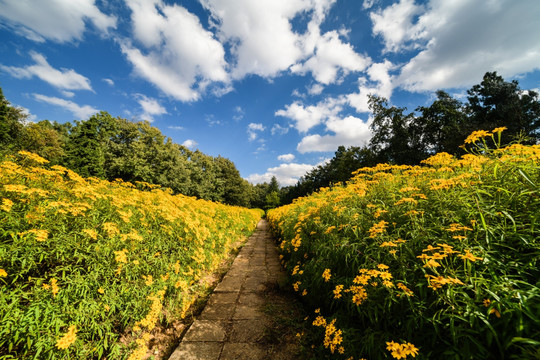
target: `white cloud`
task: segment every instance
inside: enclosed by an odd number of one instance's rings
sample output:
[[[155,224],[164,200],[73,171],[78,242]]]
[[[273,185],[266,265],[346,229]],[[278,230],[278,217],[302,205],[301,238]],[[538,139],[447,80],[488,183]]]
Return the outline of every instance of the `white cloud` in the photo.
[[[319,134],[305,136],[297,146],[297,150],[301,153],[312,152],[322,152],[335,151],[340,145],[347,146],[362,146],[368,142],[372,135],[369,126],[370,123],[358,118],[352,116],[348,116],[343,119],[330,119],[326,125],[327,130],[333,132],[334,135],[329,134],[320,136]]]
[[[75,96],[75,93],[70,91],[66,91],[64,90],[60,92],[66,97],[71,98]]]
[[[237,121],[237,122],[243,119],[244,115],[245,115],[245,111],[243,110],[241,106],[236,106],[234,109],[234,111],[233,120]]]
[[[174,130],[184,130],[184,127],[180,126],[168,126],[167,128]]]
[[[290,186],[296,184],[299,178],[304,175],[309,171],[313,169],[316,165],[301,164],[293,163],[287,164],[281,164],[277,167],[274,167],[267,169],[267,172],[263,174],[253,174],[247,177],[247,180],[252,183],[258,183],[269,182],[274,175],[281,186]]]
[[[24,67],[17,67],[0,65],[0,69],[19,79],[30,79],[35,76],[55,87],[64,90],[92,90],[89,79],[84,76],[79,74],[72,69],[63,69],[59,70],[54,68],[48,63],[46,58],[41,54],[32,51],[30,54],[31,58],[34,60],[35,64]]]
[[[365,10],[370,8],[374,6],[379,0],[364,0],[362,6],[363,9]]]
[[[76,118],[81,120],[89,118],[92,115],[100,111],[99,110],[88,105],[81,106],[71,101],[55,97],[51,97],[40,94],[33,94],[34,98],[39,101],[47,103],[61,107],[75,115]]]
[[[278,160],[281,161],[290,163],[291,162],[295,159],[295,155],[293,154],[283,154],[278,156]]]
[[[227,82],[229,79],[226,71],[225,52],[222,45],[213,37],[212,33],[203,28],[198,17],[178,5],[167,5],[161,0],[131,0],[126,2],[132,12],[133,31],[135,39],[143,45],[143,51],[127,40],[121,44],[122,51],[134,67],[136,73],[150,82],[166,94],[182,101],[190,101],[197,100],[208,85],[218,82]]]
[[[320,84],[317,83],[312,86],[308,88],[308,93],[311,95],[320,95],[324,89],[324,88],[325,87]]]
[[[288,127],[282,127],[282,126],[278,124],[274,124],[271,129],[271,134],[274,135],[276,134],[283,135],[288,133],[289,129]]]
[[[423,7],[416,5],[414,0],[401,0],[382,10],[370,13],[370,17],[373,23],[373,28],[372,30],[375,35],[381,35],[385,43],[385,51],[399,51],[410,41],[418,38],[419,36],[417,27],[412,23],[415,16],[422,12]]]
[[[105,82],[109,85],[112,86],[114,86],[114,82],[113,80],[108,78],[105,78],[101,80]]]
[[[247,74],[255,74],[265,77],[272,77],[287,69],[302,57],[302,51],[298,45],[299,35],[293,32],[290,22],[297,14],[313,8],[313,4],[309,1],[301,0],[260,0],[256,1],[248,0],[201,0],[202,5],[210,11],[214,20],[218,35],[222,42],[229,42],[233,45],[231,51],[235,60],[231,75],[236,79],[242,78]]]
[[[364,112],[369,112],[368,97],[370,94],[384,97],[388,99],[391,97],[393,90],[392,77],[388,72],[394,68],[393,64],[388,60],[384,60],[384,62],[372,64],[367,72],[371,81],[370,85],[364,77],[359,80],[359,90],[357,93],[353,93],[346,96],[349,105],[355,108],[357,112],[361,113]]]
[[[310,24],[311,31],[304,40],[307,53],[314,53],[308,60],[302,63],[298,63],[291,67],[291,71],[294,73],[304,74],[309,71],[313,74],[314,78],[319,82],[326,85],[341,81],[338,77],[340,71],[345,75],[350,72],[363,71],[371,62],[370,58],[357,54],[350,44],[341,42],[338,31],[330,31],[320,36],[318,25]]]
[[[190,139],[188,139],[182,143],[182,147],[183,146],[192,150],[199,144],[194,140]]]
[[[374,16],[374,32],[383,36],[387,49],[402,51],[413,48],[420,50],[409,62],[402,67],[399,77],[394,81],[394,85],[410,91],[432,91],[444,88],[467,87],[479,82],[486,71],[497,71],[502,77],[510,77],[532,71],[540,68],[540,29],[537,25],[540,14],[540,2],[533,0],[514,1],[510,0],[493,0],[482,2],[472,0],[446,1],[431,0],[426,6],[426,12],[418,14],[420,7],[414,5],[411,0],[403,0],[393,8],[389,7]],[[395,8],[401,7],[402,11],[397,15]]]
[[[35,0],[0,1],[0,18],[4,19],[20,34],[31,40],[42,42],[44,38],[59,42],[68,42],[74,40],[81,40],[86,27],[86,22],[90,22],[100,31],[104,33],[108,32],[110,28],[116,28],[117,17],[107,15],[102,13],[95,4],[95,0],[80,0],[76,1],[70,0],[35,1]]]
[[[248,139],[250,142],[255,140],[258,136],[258,133],[256,132],[261,132],[265,130],[265,127],[260,123],[250,123],[247,128],[248,138]]]
[[[289,118],[295,122],[294,126],[299,132],[304,133],[328,119],[336,116],[342,109],[343,100],[330,98],[313,105],[304,106],[301,102],[297,101],[285,106],[285,109],[281,109],[275,112],[275,116],[281,116]]]
[[[154,98],[150,98],[142,94],[136,94],[137,101],[141,107],[143,112],[141,115],[142,119],[152,122],[154,121],[154,116],[158,116],[160,115],[167,114],[167,110]]]

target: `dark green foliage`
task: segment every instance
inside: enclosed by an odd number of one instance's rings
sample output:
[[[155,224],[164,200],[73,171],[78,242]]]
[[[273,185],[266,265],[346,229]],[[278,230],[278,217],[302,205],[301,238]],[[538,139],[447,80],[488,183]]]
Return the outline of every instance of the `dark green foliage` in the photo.
[[[529,138],[529,143],[534,144],[540,137],[539,131],[540,125],[540,104],[537,93],[533,91],[524,92],[520,89],[517,80],[507,82],[495,72],[487,72],[484,76],[482,82],[467,91],[468,97],[468,102],[466,108],[469,119],[469,132],[479,129],[490,129],[504,126],[508,128],[505,135],[509,135],[507,142],[517,137],[522,134]]]
[[[1,87],[0,90],[0,146],[5,149],[19,149],[19,141],[24,129],[24,121],[26,120],[27,116],[22,109],[12,106],[4,96]]]
[[[75,121],[76,125],[72,129],[70,133],[66,148],[67,157],[66,162],[67,166],[81,175],[86,177],[93,176],[101,178],[105,178],[106,172],[106,151],[112,136],[117,130],[117,124],[114,118],[104,111],[94,115],[85,121]]]

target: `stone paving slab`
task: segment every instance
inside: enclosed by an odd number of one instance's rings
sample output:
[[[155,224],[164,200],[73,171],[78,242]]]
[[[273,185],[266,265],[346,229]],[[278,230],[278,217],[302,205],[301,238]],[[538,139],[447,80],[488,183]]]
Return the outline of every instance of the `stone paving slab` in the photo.
[[[276,249],[268,230],[267,222],[263,220],[258,224],[256,232],[247,241],[234,261],[229,271],[215,289],[201,315],[193,323],[186,333],[180,344],[168,360],[236,360],[240,359],[251,360],[259,360],[273,358],[276,354],[275,349],[265,349],[263,342],[267,326],[271,321],[262,311],[265,301],[265,293],[267,281],[280,282],[286,276],[280,265]]]

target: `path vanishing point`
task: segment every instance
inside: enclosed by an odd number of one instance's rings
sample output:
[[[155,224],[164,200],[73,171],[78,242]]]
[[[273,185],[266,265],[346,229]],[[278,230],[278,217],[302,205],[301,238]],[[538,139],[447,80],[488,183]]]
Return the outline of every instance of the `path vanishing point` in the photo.
[[[201,315],[195,320],[185,334],[180,344],[168,360],[262,360],[266,359],[279,360],[287,360],[298,359],[298,348],[297,341],[289,329],[280,328],[280,324],[275,319],[295,312],[294,297],[277,289],[286,282],[286,275],[281,266],[276,248],[268,229],[267,220],[261,220],[252,236],[248,239],[221,282],[217,285]]]

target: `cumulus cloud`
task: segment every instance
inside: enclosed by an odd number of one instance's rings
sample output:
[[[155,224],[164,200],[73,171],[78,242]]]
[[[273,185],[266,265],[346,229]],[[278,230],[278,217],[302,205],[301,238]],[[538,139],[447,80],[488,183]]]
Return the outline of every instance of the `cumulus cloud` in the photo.
[[[133,33],[135,40],[142,45],[142,49],[129,41],[124,41],[121,45],[121,50],[132,64],[137,74],[150,82],[166,94],[171,96],[180,101],[190,101],[197,100],[208,85],[217,82],[227,83],[228,75],[226,69],[225,52],[221,43],[214,38],[213,34],[202,27],[198,17],[179,5],[166,5],[162,0],[130,0],[127,4],[131,11],[131,18],[133,25]]]
[[[194,140],[190,139],[188,139],[182,143],[182,147],[183,146],[192,150],[196,148],[195,147],[199,144]]]
[[[255,140],[258,136],[258,132],[261,132],[265,130],[265,127],[260,123],[250,123],[247,128],[248,138],[248,139],[250,142]]]
[[[235,62],[232,71],[233,78],[238,79],[248,74],[255,74],[265,77],[272,77],[282,71],[286,70],[303,56],[302,51],[298,45],[299,35],[293,32],[290,21],[300,12],[313,8],[312,2],[301,0],[260,0],[256,1],[248,0],[202,0],[201,2],[206,9],[210,11],[214,20],[218,35],[222,42],[228,42],[232,44],[232,52]]]
[[[381,96],[389,99],[392,94],[394,86],[392,82],[393,79],[389,72],[396,67],[388,60],[384,60],[384,62],[372,64],[367,71],[370,81],[364,78],[359,79],[359,91],[346,96],[348,104],[356,109],[356,111],[360,113],[369,111],[368,100],[368,95],[372,95]]]
[[[308,93],[311,95],[320,95],[324,89],[324,88],[325,87],[320,84],[317,83],[312,86],[308,88]]]
[[[540,32],[536,24],[540,14],[540,2],[533,0],[516,1],[506,0],[495,0],[480,2],[471,0],[453,1],[430,1],[423,12],[419,13],[423,8],[415,5],[412,0],[400,0],[402,1],[372,15],[374,33],[382,36],[387,50],[404,51],[414,48],[419,52],[402,67],[400,75],[395,79],[394,84],[410,91],[432,91],[443,88],[467,87],[479,82],[486,71],[496,71],[505,78],[535,70],[540,68]]]
[[[274,175],[281,186],[290,186],[296,184],[300,177],[304,175],[309,171],[313,169],[316,165],[301,164],[295,163],[290,163],[286,164],[281,164],[277,167],[268,168],[265,174],[252,174],[245,179],[252,183],[258,183],[269,182]]]
[[[40,94],[33,94],[34,98],[39,101],[51,104],[52,105],[58,106],[72,113],[78,119],[82,120],[88,118],[99,111],[99,110],[88,105],[81,106],[71,101],[55,97],[51,97]]]
[[[297,150],[301,153],[314,152],[324,152],[335,151],[340,145],[347,146],[361,146],[368,142],[372,135],[369,126],[370,123],[358,118],[352,116],[348,116],[343,119],[332,119],[327,122],[326,129],[334,134],[321,135],[317,134],[305,136],[297,146]]]
[[[285,109],[281,109],[275,112],[275,116],[281,116],[286,117],[294,121],[294,126],[300,133],[304,133],[328,119],[337,116],[342,110],[343,101],[339,99],[330,98],[313,105],[306,106],[300,102],[296,101],[289,105],[285,105]]]
[[[152,122],[154,121],[154,116],[158,116],[160,115],[167,114],[167,110],[154,98],[150,98],[142,94],[136,94],[137,101],[141,107],[143,112],[141,115],[142,119]]]
[[[112,86],[114,86],[114,82],[113,80],[108,78],[105,78],[101,80],[105,82],[109,85]]]
[[[290,163],[291,162],[295,159],[295,155],[293,154],[283,154],[278,156],[278,160],[281,161]]]
[[[35,52],[30,52],[30,56],[35,63],[35,64],[24,67],[19,67],[0,65],[0,69],[19,79],[30,79],[34,77],[37,77],[53,86],[63,90],[92,90],[89,79],[84,76],[79,74],[72,69],[56,69],[51,66],[43,55]]]
[[[373,34],[382,36],[385,43],[385,51],[399,51],[411,41],[419,38],[420,36],[418,27],[413,24],[413,18],[423,11],[423,7],[415,4],[415,0],[402,0],[389,6],[383,10],[379,10],[370,14],[370,17],[373,23]]]
[[[296,64],[291,67],[291,71],[294,73],[304,74],[308,71],[312,73],[315,79],[319,82],[326,85],[334,83],[340,80],[338,77],[340,70],[344,76],[350,72],[363,71],[371,62],[370,58],[362,56],[356,52],[350,44],[342,42],[337,31],[330,31],[320,35],[318,26],[310,24],[311,32],[309,32],[304,40],[307,44],[305,49],[309,53],[314,52],[305,62]]]
[[[112,16],[102,13],[93,0],[80,0],[76,1],[70,0],[38,1],[32,0],[18,0],[14,1],[0,1],[0,18],[4,19],[15,31],[31,40],[41,42],[47,39],[62,43],[82,39],[88,21],[92,24],[101,32],[108,33],[109,29],[116,28],[117,18]]]

